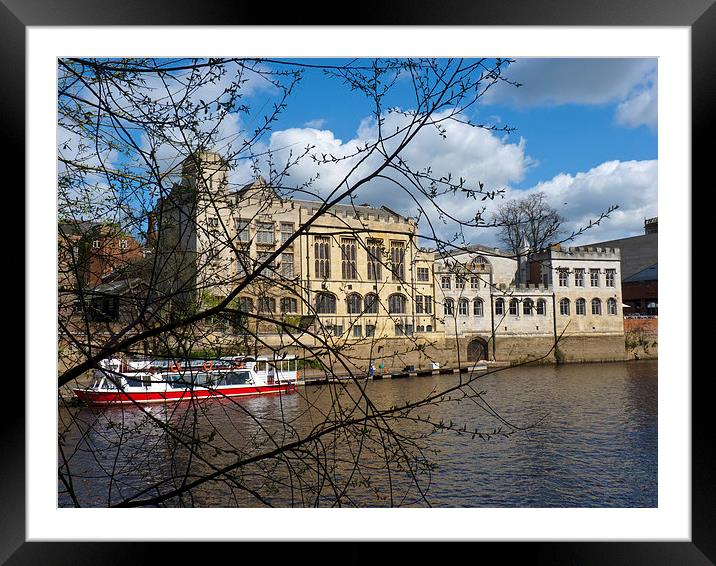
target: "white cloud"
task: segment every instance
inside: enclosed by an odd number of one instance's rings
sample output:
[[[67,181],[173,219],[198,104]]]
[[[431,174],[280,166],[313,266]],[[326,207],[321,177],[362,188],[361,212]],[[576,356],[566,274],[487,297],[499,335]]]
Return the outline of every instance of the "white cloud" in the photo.
[[[618,205],[619,209],[611,214],[597,226],[578,237],[569,245],[577,245],[642,234],[644,218],[657,216],[658,184],[656,159],[646,161],[608,161],[587,171],[573,175],[561,174],[548,181],[540,183],[527,192],[541,191],[545,193],[550,204],[560,212],[566,219],[564,227],[570,231],[586,226],[612,205]]]
[[[314,128],[318,129],[322,128],[325,124],[327,119],[323,118],[316,118],[318,119],[313,119],[308,121],[304,123],[304,127],[307,128]]]
[[[523,198],[531,193],[544,192],[550,205],[565,217],[563,238],[596,220],[613,205],[618,205],[618,209],[601,222],[565,245],[573,246],[643,234],[643,222],[645,218],[657,216],[657,160],[645,161],[611,161],[603,163],[587,171],[574,174],[563,173],[525,190],[508,188],[503,198],[476,203],[457,198],[445,199],[445,207],[452,213],[467,220],[481,204],[486,206],[484,219],[488,219],[505,200]],[[495,227],[465,230],[466,242],[501,247]],[[440,238],[450,238],[458,229],[457,223],[445,223],[435,222],[432,227],[437,226],[436,233]],[[421,234],[429,234],[429,224],[425,220],[420,223]]]
[[[482,100],[487,104],[497,104],[521,108],[563,105],[567,104],[590,105],[618,104],[615,119],[618,124],[626,127],[649,126],[653,131],[656,127],[657,73],[657,59],[627,58],[558,58],[554,59],[519,59],[505,70],[504,77],[524,85],[518,88],[508,84],[502,83],[489,90]]]
[[[530,59],[518,59],[505,70],[504,76],[523,85],[518,88],[503,83],[490,90],[482,100],[487,103],[527,107],[566,104],[602,104],[624,100],[636,88],[656,72],[656,59],[612,58],[613,59],[575,58]]]
[[[454,121],[443,122],[446,134],[444,139],[434,127],[427,127],[416,136],[400,155],[413,171],[430,167],[432,177],[451,176],[456,183],[459,178],[467,179],[469,187],[476,187],[479,181],[489,190],[502,189],[523,179],[525,172],[535,162],[527,155],[525,139],[513,142],[490,131],[476,128]],[[377,125],[371,119],[364,119],[358,127],[354,138],[346,141],[336,138],[332,131],[309,128],[294,128],[276,132],[271,136],[270,147],[279,166],[289,160],[289,151],[294,158],[308,146],[312,146],[311,154],[321,159],[324,155],[338,157],[352,156],[358,148],[374,142],[378,135]],[[316,195],[324,197],[343,182],[348,174],[351,185],[383,162],[384,157],[377,152],[367,157],[362,153],[331,164],[317,164],[308,155],[291,168],[289,180],[292,186],[298,186],[317,173],[319,177],[315,184]],[[398,172],[387,169],[382,172],[383,176],[356,190],[356,203],[367,202],[377,206],[383,204],[408,215],[417,215],[419,204],[433,215],[438,215],[430,199],[412,187],[408,192],[396,184],[396,180],[404,187],[411,186]],[[449,210],[464,216],[466,199],[452,194],[438,200]],[[395,113],[385,116],[383,134],[395,132],[404,122],[400,114]],[[389,155],[398,143],[398,138],[385,141],[384,151]],[[467,217],[472,218],[479,207],[472,198],[467,204],[472,207]],[[456,199],[462,203],[454,210]]]
[[[643,125],[649,127],[652,131],[656,131],[658,116],[658,108],[656,90],[655,84],[651,87],[634,93],[617,107],[615,118],[616,122],[623,126],[633,128]]]

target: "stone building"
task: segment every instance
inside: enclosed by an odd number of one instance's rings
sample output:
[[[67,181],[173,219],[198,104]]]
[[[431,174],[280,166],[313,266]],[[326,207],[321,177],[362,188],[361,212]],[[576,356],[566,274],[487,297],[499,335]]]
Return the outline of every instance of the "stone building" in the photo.
[[[390,360],[387,364],[423,365],[436,360],[443,364],[484,359],[517,361],[535,359],[575,361],[625,359],[622,305],[620,251],[612,248],[554,246],[538,256],[516,258],[500,250],[477,245],[441,257],[418,246],[418,223],[383,206],[323,203],[269,185],[262,179],[232,191],[229,187],[227,166],[218,154],[205,152],[188,157],[182,167],[182,180],[154,209],[149,232],[154,234],[159,286],[175,310],[192,312],[211,306],[232,295],[229,305],[237,318],[217,332],[252,337],[266,347],[306,346],[313,333],[339,340],[365,364],[376,359]],[[259,274],[247,284],[247,274]]]
[[[590,244],[591,247],[618,247],[621,252],[622,282],[622,291],[624,304],[628,306],[624,314],[628,316],[658,316],[658,217],[644,219],[644,234],[627,238]]]
[[[242,285],[248,273],[260,272],[253,282],[240,290],[232,303],[240,312],[253,313],[258,317],[257,330],[266,336],[281,331],[272,319],[303,325],[309,319],[327,333],[350,340],[370,337],[401,336],[435,331],[432,254],[418,248],[418,223],[385,207],[337,204],[329,207],[320,201],[302,200],[297,193],[283,194],[260,179],[237,190],[229,190],[226,165],[218,154],[204,151],[185,160],[182,171],[182,180],[155,209],[151,223],[157,226],[156,250],[165,275],[163,279],[166,291],[175,297],[175,307],[188,309],[211,306]],[[298,226],[304,227],[304,232],[297,234]]]
[[[526,283],[520,283],[520,266],[514,256],[494,248],[472,246],[437,261],[435,265],[436,299],[439,304],[440,319],[438,329],[448,336],[463,337],[467,343],[465,354],[468,360],[497,359],[499,347],[509,344],[511,348],[528,352],[524,357],[538,357],[551,351],[555,343],[572,337],[609,336],[621,342],[622,352],[624,334],[621,295],[620,253],[618,249],[555,246],[530,259]]]

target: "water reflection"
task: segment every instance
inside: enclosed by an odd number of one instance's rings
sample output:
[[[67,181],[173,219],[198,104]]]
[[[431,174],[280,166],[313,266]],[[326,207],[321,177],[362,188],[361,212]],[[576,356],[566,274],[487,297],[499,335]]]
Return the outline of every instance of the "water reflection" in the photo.
[[[421,408],[411,417],[390,424],[405,446],[388,441],[359,424],[348,431],[330,432],[314,443],[281,457],[237,468],[170,501],[169,505],[214,506],[306,505],[481,507],[656,507],[657,501],[657,362],[640,362],[533,367],[500,371],[480,378],[473,385],[473,392],[485,391],[484,401],[453,394],[450,402]],[[122,500],[162,480],[161,491],[179,489],[186,482],[266,451],[273,445],[286,445],[344,418],[358,419],[369,411],[355,384],[344,388],[332,386],[305,387],[296,394],[196,403],[153,405],[147,414],[131,408],[60,409],[61,430],[67,429],[62,451],[74,476],[73,490],[81,504],[102,506]],[[467,377],[444,375],[396,380],[365,381],[362,385],[377,409],[419,400]],[[472,436],[471,431],[501,431],[517,431],[509,436],[493,435],[487,440]],[[410,467],[398,467],[403,447],[416,459]],[[421,418],[453,425],[453,431],[436,431]],[[318,486],[311,475],[322,470],[331,481]],[[72,505],[72,500],[61,485],[60,506]]]

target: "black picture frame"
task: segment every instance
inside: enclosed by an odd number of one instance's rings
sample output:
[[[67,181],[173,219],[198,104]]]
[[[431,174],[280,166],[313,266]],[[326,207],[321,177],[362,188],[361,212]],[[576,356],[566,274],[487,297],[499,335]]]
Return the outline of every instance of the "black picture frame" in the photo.
[[[706,164],[711,163],[706,135],[711,127],[716,89],[716,7],[713,0],[639,0],[627,2],[616,0],[525,0],[432,2],[399,0],[384,4],[364,1],[353,16],[338,16],[334,3],[286,6],[267,16],[264,4],[256,3],[248,5],[210,0],[199,3],[182,0],[145,2],[94,0],[0,0],[0,56],[5,74],[0,93],[0,118],[6,146],[15,148],[12,172],[17,176],[7,186],[24,187],[24,168],[18,156],[25,145],[25,34],[27,26],[112,25],[347,25],[392,25],[683,26],[691,28],[692,68],[692,177],[705,188],[713,186],[706,179]],[[690,542],[565,542],[483,543],[471,560],[529,561],[559,564],[714,564],[716,560],[716,494],[713,463],[714,427],[711,417],[708,375],[692,381],[691,353],[684,353],[685,363],[682,375],[668,377],[692,383],[692,534]],[[23,402],[4,407],[3,432],[0,436],[0,561],[10,565],[31,564],[115,564],[151,562],[159,554],[163,563],[209,559],[204,546],[187,544],[135,543],[25,542],[25,414]],[[294,545],[273,545],[271,561],[299,558]],[[391,547],[381,551],[380,560],[406,559],[402,550]],[[327,553],[312,557],[354,562],[358,558]],[[25,375],[25,379],[46,379],[50,382],[49,376]],[[243,543],[241,556],[248,558],[252,554]],[[22,198],[17,209],[31,212]]]

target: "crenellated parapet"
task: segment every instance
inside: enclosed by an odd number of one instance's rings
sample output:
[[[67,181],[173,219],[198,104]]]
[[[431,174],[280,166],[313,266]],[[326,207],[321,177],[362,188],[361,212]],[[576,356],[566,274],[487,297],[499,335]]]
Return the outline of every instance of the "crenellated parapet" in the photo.
[[[551,255],[552,259],[587,260],[595,259],[602,260],[620,260],[620,248],[606,248],[583,246],[566,247],[559,250],[551,249]]]

